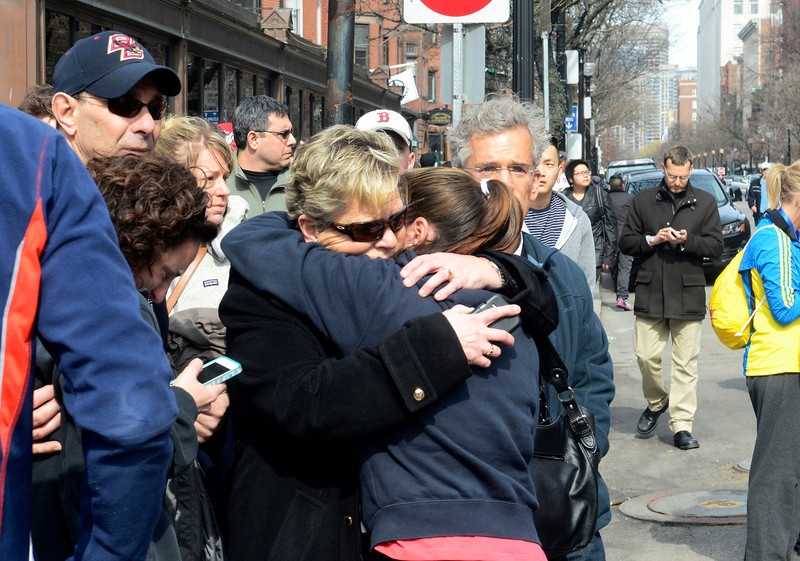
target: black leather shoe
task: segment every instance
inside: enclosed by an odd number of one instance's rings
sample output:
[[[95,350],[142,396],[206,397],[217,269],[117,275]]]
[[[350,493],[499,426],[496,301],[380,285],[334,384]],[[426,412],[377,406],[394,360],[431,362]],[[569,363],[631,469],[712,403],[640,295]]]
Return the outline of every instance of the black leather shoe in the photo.
[[[668,401],[662,408],[656,411],[652,411],[649,407],[644,410],[639,419],[637,425],[637,433],[639,437],[648,437],[652,435],[657,425],[658,418],[668,409]]]
[[[699,443],[697,439],[688,431],[680,431],[674,434],[674,446],[682,450],[695,449],[699,447]]]

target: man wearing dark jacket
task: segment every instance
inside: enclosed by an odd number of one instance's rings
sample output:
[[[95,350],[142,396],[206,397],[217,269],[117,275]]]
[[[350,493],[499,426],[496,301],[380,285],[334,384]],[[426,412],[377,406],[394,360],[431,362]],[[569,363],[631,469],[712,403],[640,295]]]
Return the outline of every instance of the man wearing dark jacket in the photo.
[[[622,235],[627,215],[633,200],[633,195],[625,191],[625,185],[620,175],[615,175],[609,179],[610,190],[608,194],[608,201],[616,219],[616,232],[619,239]],[[613,268],[616,283],[616,307],[629,312],[632,308],[628,302],[629,292],[629,280],[633,258],[618,251],[616,255],[616,262]]]
[[[634,199],[620,243],[621,252],[640,259],[641,264],[636,281],[635,317],[635,350],[642,377],[644,395],[648,403],[637,424],[637,435],[647,438],[653,434],[660,415],[669,408],[670,428],[674,435],[674,446],[684,450],[696,448],[700,445],[691,433],[697,402],[697,358],[699,353],[702,321],[706,313],[705,296],[705,278],[702,266],[703,258],[717,259],[722,251],[722,237],[716,201],[708,193],[692,187],[689,180],[692,169],[691,155],[686,147],[677,146],[670,149],[664,157],[664,178],[659,188],[641,191]],[[663,384],[661,369],[662,355],[668,335],[673,342],[670,393]]]

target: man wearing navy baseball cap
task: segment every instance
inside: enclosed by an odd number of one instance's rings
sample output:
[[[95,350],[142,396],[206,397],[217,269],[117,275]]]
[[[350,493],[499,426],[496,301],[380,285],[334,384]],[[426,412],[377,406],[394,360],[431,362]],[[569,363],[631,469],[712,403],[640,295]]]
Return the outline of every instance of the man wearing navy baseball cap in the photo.
[[[174,96],[180,92],[181,84],[177,74],[171,68],[156,64],[149,52],[131,36],[115,31],[105,31],[77,41],[59,60],[54,71],[54,93],[52,103],[53,113],[69,143],[84,162],[96,156],[106,156],[152,152],[160,130],[160,123],[166,109],[166,96]]]

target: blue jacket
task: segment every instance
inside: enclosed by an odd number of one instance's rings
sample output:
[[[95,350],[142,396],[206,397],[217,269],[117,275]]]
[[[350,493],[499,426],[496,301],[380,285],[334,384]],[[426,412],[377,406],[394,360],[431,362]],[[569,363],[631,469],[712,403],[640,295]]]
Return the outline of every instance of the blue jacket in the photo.
[[[608,340],[600,320],[593,310],[592,297],[583,272],[574,262],[560,252],[544,245],[531,235],[523,233],[523,254],[534,264],[544,269],[549,274],[549,280],[558,301],[559,324],[550,336],[551,341],[563,360],[569,372],[569,384],[574,389],[578,402],[594,415],[599,449],[603,456],[608,452],[609,446],[608,436],[611,422],[610,404],[614,397],[613,364],[608,351]],[[610,499],[607,486],[601,477],[598,490],[599,500],[597,530],[605,526],[611,521]],[[560,414],[560,404],[552,387],[548,387],[549,398],[552,414]]]
[[[82,533],[75,559],[110,560],[143,560],[162,506],[167,466],[172,454],[168,433],[178,410],[168,385],[172,373],[164,355],[152,350],[161,348],[160,338],[141,317],[131,272],[122,255],[103,199],[76,155],[57,131],[15,110],[0,106],[0,137],[4,138],[0,158],[3,195],[0,200],[0,306],[5,314],[0,325],[0,392],[0,542],[0,560],[28,559],[30,527],[32,419],[31,374],[34,358],[34,337],[38,335],[59,364],[64,378],[64,405],[81,430],[87,468]]]
[[[365,524],[371,532],[371,546],[387,541],[449,535],[481,535],[538,541],[532,514],[537,505],[528,466],[532,458],[538,396],[538,355],[532,339],[516,329],[516,344],[486,369],[478,369],[467,381],[399,430],[390,432],[378,445],[366,447],[361,476],[362,501]],[[228,234],[221,245],[235,270],[258,288],[277,296],[293,309],[308,316],[318,329],[346,354],[377,344],[413,318],[443,311],[443,305],[430,298],[420,299],[415,288],[405,288],[399,275],[400,267],[397,262],[340,254],[303,242],[300,232],[290,228],[285,214],[271,213],[251,219]],[[474,306],[491,297],[490,292],[461,290],[456,295],[457,303]]]

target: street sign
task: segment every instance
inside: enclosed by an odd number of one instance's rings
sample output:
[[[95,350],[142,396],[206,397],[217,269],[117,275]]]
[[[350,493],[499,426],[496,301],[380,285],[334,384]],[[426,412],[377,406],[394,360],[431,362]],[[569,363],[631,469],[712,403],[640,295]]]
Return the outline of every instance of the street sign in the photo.
[[[406,23],[421,24],[448,23],[505,23],[510,17],[510,0],[461,0],[457,1],[449,0],[403,0],[403,19]]]
[[[578,106],[574,105],[570,108],[570,113],[565,118],[565,132],[571,133],[578,132]]]

